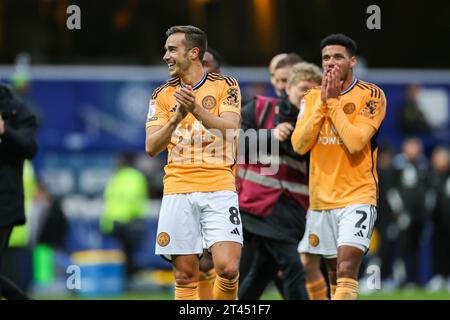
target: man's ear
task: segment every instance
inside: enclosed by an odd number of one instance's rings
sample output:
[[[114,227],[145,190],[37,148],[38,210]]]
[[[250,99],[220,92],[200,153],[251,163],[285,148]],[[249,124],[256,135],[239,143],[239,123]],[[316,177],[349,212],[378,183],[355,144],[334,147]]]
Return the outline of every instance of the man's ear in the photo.
[[[197,47],[195,47],[191,49],[190,56],[191,60],[194,60],[198,58],[199,60],[200,49]]]
[[[350,64],[351,68],[354,68],[355,67],[357,63],[357,59],[356,56],[352,56],[350,60]]]

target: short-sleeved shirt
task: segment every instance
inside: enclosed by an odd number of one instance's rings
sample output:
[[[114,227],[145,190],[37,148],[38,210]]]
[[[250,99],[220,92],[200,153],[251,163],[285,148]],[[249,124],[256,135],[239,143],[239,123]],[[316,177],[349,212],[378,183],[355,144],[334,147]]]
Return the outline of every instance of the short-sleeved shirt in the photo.
[[[207,129],[189,112],[186,117],[180,122],[173,134],[168,147],[168,161],[165,167],[164,188],[164,194],[173,194],[199,192],[208,192],[224,190],[236,191],[235,173],[236,175],[236,135],[229,135],[225,138],[221,138],[216,131]],[[197,84],[192,87],[196,97],[196,102],[213,114],[219,116],[224,112],[232,112],[240,115],[241,109],[241,97],[239,85],[234,78],[214,73],[207,73]],[[155,90],[149,103],[149,111],[147,117],[146,128],[153,126],[164,126],[176,112],[177,104],[174,93],[184,86],[179,78],[173,78]]]
[[[332,123],[331,119],[327,116],[321,127],[318,138],[311,150],[310,159],[310,208],[314,210],[329,210],[343,207],[354,204],[368,204],[376,206],[378,197],[378,177],[376,169],[377,155],[377,147],[376,140],[379,128],[385,116],[386,110],[386,101],[384,93],[380,88],[373,84],[356,79],[353,84],[339,96],[339,103],[351,124],[365,123],[373,127],[376,131],[372,138],[357,155],[352,155],[343,143]],[[300,126],[309,118],[314,108],[321,104],[321,92],[320,87],[309,90],[301,104],[300,116],[296,126]]]

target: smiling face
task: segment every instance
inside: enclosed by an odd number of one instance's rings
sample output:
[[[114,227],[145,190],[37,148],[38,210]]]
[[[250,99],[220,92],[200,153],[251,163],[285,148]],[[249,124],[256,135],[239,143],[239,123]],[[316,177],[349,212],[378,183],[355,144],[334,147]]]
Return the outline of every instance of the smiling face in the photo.
[[[346,81],[350,79],[353,75],[352,70],[356,64],[356,57],[350,55],[345,47],[340,45],[328,45],[322,49],[322,64],[323,70],[328,71],[332,70],[336,66],[338,66],[340,71],[340,80]]]
[[[184,33],[174,33],[167,38],[165,46],[165,54],[162,59],[168,64],[168,70],[171,77],[182,77],[189,69],[192,64],[191,60],[189,56],[191,49],[187,47]]]

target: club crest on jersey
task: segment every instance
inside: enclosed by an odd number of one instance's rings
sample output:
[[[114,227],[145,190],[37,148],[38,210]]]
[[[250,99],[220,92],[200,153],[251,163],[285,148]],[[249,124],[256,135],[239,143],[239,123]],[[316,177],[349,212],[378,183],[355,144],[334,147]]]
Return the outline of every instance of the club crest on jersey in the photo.
[[[168,233],[164,232],[160,232],[157,237],[157,242],[159,246],[163,247],[167,246],[170,242],[170,237]]]
[[[209,110],[214,108],[216,105],[216,100],[213,96],[209,95],[209,96],[204,97],[202,101],[202,105],[204,108]]]
[[[350,114],[354,112],[356,108],[355,104],[353,103],[348,103],[344,105],[343,110],[345,114]]]
[[[320,241],[319,237],[315,234],[310,234],[308,238],[309,242],[312,247],[317,247],[319,245]]]
[[[379,112],[378,103],[380,103],[376,100],[368,100],[365,107],[361,110],[360,114],[366,117],[371,118],[375,117],[378,113]]]
[[[156,104],[156,100],[152,99],[151,99],[149,103],[149,108],[147,116],[147,121],[154,121],[158,119],[156,115],[156,110],[157,106]]]

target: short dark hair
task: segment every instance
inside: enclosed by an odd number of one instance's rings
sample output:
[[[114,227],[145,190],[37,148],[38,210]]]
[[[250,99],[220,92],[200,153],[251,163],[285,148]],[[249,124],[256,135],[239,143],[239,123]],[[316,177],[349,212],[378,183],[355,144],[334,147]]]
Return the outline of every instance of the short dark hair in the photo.
[[[213,56],[215,67],[216,69],[220,69],[222,63],[222,59],[219,53],[214,49],[210,47],[209,46],[206,50],[206,52],[208,52]]]
[[[292,66],[298,63],[303,62],[303,58],[299,55],[296,53],[288,53],[286,57],[281,59],[276,65],[275,68],[275,70],[286,67],[287,66]]]
[[[190,48],[197,47],[200,49],[199,57],[201,62],[205,52],[207,48],[207,36],[205,32],[200,29],[196,27],[191,25],[185,26],[173,26],[168,29],[166,33],[167,37],[175,33],[185,33],[185,38],[187,43]]]
[[[339,33],[341,34],[333,34],[329,35],[322,40],[320,44],[320,47],[321,51],[324,47],[331,45],[340,45],[346,48],[346,49],[350,56],[355,56],[357,51],[357,46],[354,40],[347,36],[348,35],[343,34]]]

